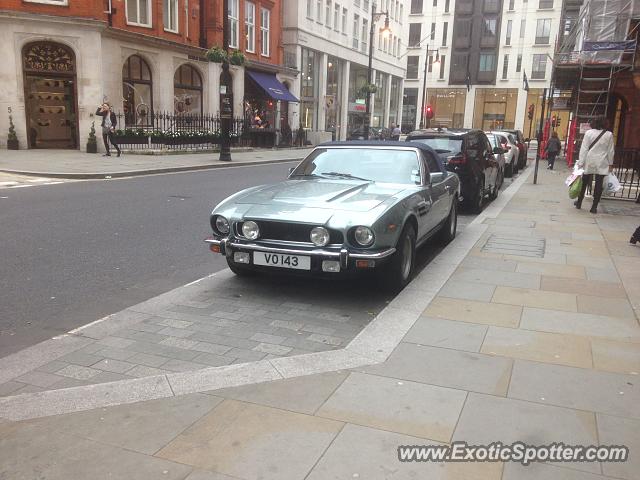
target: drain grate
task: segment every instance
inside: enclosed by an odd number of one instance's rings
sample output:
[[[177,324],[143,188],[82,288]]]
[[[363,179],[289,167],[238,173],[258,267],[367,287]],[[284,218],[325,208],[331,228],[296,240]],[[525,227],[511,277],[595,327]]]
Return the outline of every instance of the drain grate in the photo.
[[[482,248],[482,251],[501,254],[514,255],[540,258],[544,257],[545,251],[545,239],[522,237],[517,237],[492,234]]]

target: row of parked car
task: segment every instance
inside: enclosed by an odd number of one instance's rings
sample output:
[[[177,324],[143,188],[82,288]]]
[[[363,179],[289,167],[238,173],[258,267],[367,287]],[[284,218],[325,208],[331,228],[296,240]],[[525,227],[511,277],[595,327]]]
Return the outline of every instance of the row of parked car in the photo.
[[[441,155],[447,170],[457,174],[460,179],[463,203],[471,210],[477,213],[481,211],[487,198],[492,199],[497,197],[505,177],[509,178],[526,166],[528,147],[521,130],[509,130],[484,132],[478,129],[456,129],[436,128],[415,131],[406,136],[406,141],[416,141],[428,145]]]

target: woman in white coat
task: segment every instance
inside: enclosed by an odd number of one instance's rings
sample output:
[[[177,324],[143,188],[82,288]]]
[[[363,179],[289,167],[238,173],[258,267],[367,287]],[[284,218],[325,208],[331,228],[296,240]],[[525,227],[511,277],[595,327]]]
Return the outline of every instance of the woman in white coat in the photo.
[[[613,169],[614,155],[614,145],[613,134],[605,129],[605,121],[604,117],[596,117],[590,123],[591,129],[584,134],[577,164],[579,168],[584,168],[584,173],[582,179],[582,187],[577,200],[574,204],[580,210],[584,198],[587,186],[591,184],[595,175],[595,185],[592,208],[590,210],[591,213],[597,213],[597,207],[602,195],[604,178]]]

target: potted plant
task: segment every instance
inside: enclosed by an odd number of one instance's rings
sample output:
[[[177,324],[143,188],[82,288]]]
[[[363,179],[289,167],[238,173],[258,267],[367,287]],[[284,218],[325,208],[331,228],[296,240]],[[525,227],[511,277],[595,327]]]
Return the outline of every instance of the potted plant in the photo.
[[[12,120],[12,116],[13,115],[9,114],[9,127],[7,141],[7,149],[14,150],[19,150],[19,142],[15,131],[15,127]]]
[[[214,46],[206,52],[206,56],[209,61],[216,63],[222,63],[227,57],[227,53],[221,48],[217,46]]]
[[[245,57],[242,52],[238,50],[234,50],[229,56],[229,63],[233,65],[240,66],[244,65],[245,61]]]
[[[86,149],[87,153],[97,153],[97,141],[95,133],[95,122],[92,122],[87,142],[86,147]]]

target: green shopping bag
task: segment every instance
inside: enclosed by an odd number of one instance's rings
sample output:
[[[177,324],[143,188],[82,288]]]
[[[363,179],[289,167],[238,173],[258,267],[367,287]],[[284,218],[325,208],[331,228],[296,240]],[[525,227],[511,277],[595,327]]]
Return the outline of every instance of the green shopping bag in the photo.
[[[582,187],[582,176],[580,176],[570,185],[569,190],[569,196],[572,200],[578,197]]]

